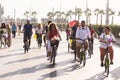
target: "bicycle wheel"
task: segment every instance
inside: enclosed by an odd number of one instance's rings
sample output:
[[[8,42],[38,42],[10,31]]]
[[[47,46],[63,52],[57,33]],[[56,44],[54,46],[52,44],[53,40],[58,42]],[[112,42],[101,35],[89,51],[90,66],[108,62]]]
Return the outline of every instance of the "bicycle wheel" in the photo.
[[[55,63],[56,51],[55,46],[53,49],[53,65],[55,65]]]
[[[82,64],[83,59],[82,54],[83,56],[83,51],[81,51],[80,54],[80,64]]]
[[[86,64],[86,55],[84,51],[83,56],[83,66],[87,65]]]
[[[109,59],[107,58],[105,58],[105,72],[107,73],[107,77],[109,74]]]

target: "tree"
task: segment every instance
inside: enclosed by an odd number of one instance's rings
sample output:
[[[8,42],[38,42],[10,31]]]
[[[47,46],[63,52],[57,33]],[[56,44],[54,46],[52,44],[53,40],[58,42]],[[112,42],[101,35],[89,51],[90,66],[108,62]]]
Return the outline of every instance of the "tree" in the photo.
[[[100,18],[101,21],[100,22],[102,25],[103,15],[105,15],[105,11],[101,9],[100,11],[99,9],[99,13],[101,16],[101,20]]]
[[[71,21],[73,13],[72,9],[71,11],[70,9],[67,13],[67,16],[71,18],[69,18],[70,20]]]
[[[23,14],[27,17],[27,21],[29,16],[29,11],[27,11]]]
[[[38,12],[34,11],[33,10],[32,15],[34,18],[35,21],[35,18],[37,14],[37,13]]]
[[[80,21],[80,16],[82,16],[82,12],[83,13],[81,8],[77,8],[75,9],[75,13],[78,17],[78,21]]]
[[[90,21],[90,17],[92,14],[91,15],[91,11],[88,7],[84,12],[85,13],[87,18],[86,23],[87,25],[88,23],[88,17],[89,19],[89,23]]]
[[[114,19],[115,11],[114,11],[111,9],[109,9],[109,15],[113,17],[112,18],[111,24],[113,24]]]
[[[51,19],[52,19],[53,16],[54,18],[54,13],[52,12],[48,12],[47,15],[48,18]]]
[[[98,24],[98,17],[100,10],[99,9],[95,9],[94,12],[94,13],[96,16],[96,24]]]

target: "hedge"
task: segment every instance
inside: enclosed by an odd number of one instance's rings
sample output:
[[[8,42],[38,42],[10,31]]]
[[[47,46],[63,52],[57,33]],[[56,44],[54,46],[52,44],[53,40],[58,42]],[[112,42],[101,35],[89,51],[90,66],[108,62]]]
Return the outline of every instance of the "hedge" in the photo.
[[[120,25],[109,25],[109,26],[111,29],[111,31],[116,38],[120,38],[119,34],[120,32]],[[97,33],[98,33],[98,26],[97,25],[93,25],[94,28]]]

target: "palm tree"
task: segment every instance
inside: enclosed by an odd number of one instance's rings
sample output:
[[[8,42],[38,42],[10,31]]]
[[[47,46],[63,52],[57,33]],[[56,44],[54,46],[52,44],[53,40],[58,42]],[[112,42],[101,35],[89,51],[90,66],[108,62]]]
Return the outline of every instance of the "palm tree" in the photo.
[[[100,10],[99,9],[95,9],[94,12],[94,13],[96,16],[96,24],[98,24],[98,17]]]
[[[118,13],[118,16],[120,16],[120,10]]]
[[[90,25],[90,18],[92,14],[90,13],[88,13],[88,21]]]
[[[67,13],[67,14],[70,18],[70,22],[71,21],[73,13],[72,9],[71,11],[70,9]]]
[[[75,13],[78,17],[78,21],[80,21],[80,16],[82,16],[82,12],[83,13],[81,8],[77,8],[75,9]]]
[[[33,18],[34,16],[34,20],[35,22],[35,18],[37,14],[37,13],[38,12],[34,11],[32,13]]]
[[[100,11],[99,9],[99,13],[101,16],[101,21],[100,21],[102,25],[103,14],[104,15],[105,15],[105,11],[101,9]]]
[[[113,24],[114,19],[115,11],[114,11],[111,9],[109,9],[109,15],[113,16],[112,17],[111,25],[112,24]]]
[[[92,14],[91,14],[91,10],[88,8],[84,12],[86,14],[87,20],[86,20],[86,24],[88,24],[88,18],[90,18],[90,17]],[[90,19],[89,19],[90,20]],[[90,22],[90,21],[89,22]]]
[[[61,12],[60,11],[56,11],[55,14],[57,18],[60,18],[61,16]]]
[[[52,12],[48,12],[47,15],[48,18],[51,19],[52,19],[53,16],[54,18],[54,13]]]
[[[29,11],[27,11],[23,14],[27,17],[27,21],[29,16]]]

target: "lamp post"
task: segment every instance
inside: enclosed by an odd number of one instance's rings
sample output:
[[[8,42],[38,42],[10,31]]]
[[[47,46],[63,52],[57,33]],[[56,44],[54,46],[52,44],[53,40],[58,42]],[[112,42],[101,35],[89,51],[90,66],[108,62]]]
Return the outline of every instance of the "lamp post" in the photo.
[[[110,24],[109,23],[109,0],[107,0],[106,7],[106,25]]]
[[[88,8],[88,0],[86,0],[86,12]],[[86,24],[88,24],[88,17],[86,13]]]

